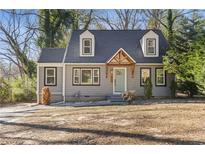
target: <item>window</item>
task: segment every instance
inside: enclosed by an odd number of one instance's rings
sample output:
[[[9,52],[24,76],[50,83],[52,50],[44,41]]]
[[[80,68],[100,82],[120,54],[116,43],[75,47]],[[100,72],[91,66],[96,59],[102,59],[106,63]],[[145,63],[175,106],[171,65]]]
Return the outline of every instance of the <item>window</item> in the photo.
[[[73,68],[73,85],[99,85],[100,83],[100,69],[98,68]]]
[[[164,68],[156,68],[155,71],[155,82],[156,86],[165,86],[166,84],[166,72],[162,69]]]
[[[92,55],[92,39],[91,39],[85,38],[87,39],[83,39],[83,50],[82,54],[85,55]]]
[[[80,69],[74,69],[74,71],[73,80],[74,84],[80,84]]]
[[[81,84],[92,84],[92,69],[81,69],[81,76],[82,76],[81,80]]]
[[[93,69],[93,84],[99,84],[99,69]]]
[[[156,39],[154,38],[148,38],[146,42],[146,48],[147,46],[146,50],[146,54],[149,55],[156,55]]]
[[[56,86],[56,81],[57,79],[56,75],[57,71],[56,73],[56,68],[54,67],[55,68],[50,68],[46,67],[44,70],[45,74],[45,76],[44,83],[45,81],[44,85],[47,86]]]
[[[140,78],[140,85],[143,86],[147,78],[151,78],[151,68],[141,68],[140,71],[140,75],[141,73]]]

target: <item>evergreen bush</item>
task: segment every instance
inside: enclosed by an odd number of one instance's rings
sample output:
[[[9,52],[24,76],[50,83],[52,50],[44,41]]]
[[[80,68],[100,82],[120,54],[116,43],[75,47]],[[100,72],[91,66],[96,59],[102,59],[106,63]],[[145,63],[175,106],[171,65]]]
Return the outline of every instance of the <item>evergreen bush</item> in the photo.
[[[144,89],[144,94],[146,99],[150,99],[152,95],[152,83],[150,78],[148,78],[145,80]]]
[[[175,81],[176,80],[172,80],[170,87],[171,94],[171,98],[175,98],[176,94],[177,84]]]

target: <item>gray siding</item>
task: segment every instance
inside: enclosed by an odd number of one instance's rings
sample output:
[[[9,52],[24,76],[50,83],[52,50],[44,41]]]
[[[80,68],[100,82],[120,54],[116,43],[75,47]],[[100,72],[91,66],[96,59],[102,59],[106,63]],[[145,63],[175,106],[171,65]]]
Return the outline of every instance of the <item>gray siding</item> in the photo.
[[[106,69],[105,65],[66,65],[65,68],[66,72],[65,73],[66,76],[65,81],[66,82],[65,87],[66,98],[74,96],[74,94],[78,93],[82,96],[87,96],[100,97],[109,96],[113,94],[113,82],[111,82],[110,74],[108,74],[108,78],[106,78]],[[153,87],[153,96],[169,96],[170,94],[170,83],[173,78],[174,77],[169,74],[167,74],[166,79],[166,86],[161,86],[159,87],[155,86],[155,68],[161,66],[151,66],[143,65],[145,66],[140,65],[136,65],[134,74],[133,78],[131,72],[131,67],[127,67],[127,90],[134,90],[136,91],[138,96],[143,96],[144,94],[144,87],[140,86],[140,68],[142,67],[151,68],[151,76]],[[99,67],[100,69],[100,85],[98,86],[74,86],[72,83],[72,71],[73,67]],[[48,86],[50,89],[52,96],[51,101],[53,102],[62,101],[63,99],[62,93],[63,79],[63,67],[57,67],[57,85],[55,86]],[[39,67],[39,95],[38,93],[39,97],[41,93],[41,90],[44,86],[44,67]]]
[[[68,96],[72,96],[76,93],[80,92],[81,95],[86,96],[84,95],[93,96],[101,96],[110,95],[112,92],[112,83],[106,78],[105,65],[71,65],[66,65],[66,85],[65,87],[66,91],[66,95]],[[98,86],[76,86],[72,84],[72,71],[73,67],[99,67],[100,69],[100,85]]]
[[[57,85],[55,86],[48,86],[52,95],[51,100],[51,102],[61,101],[63,100],[62,97],[62,92],[63,76],[63,67],[57,67]],[[46,67],[39,67],[39,96],[40,96],[42,88],[44,87],[44,68]],[[40,99],[42,98],[40,97],[39,97]]]
[[[52,94],[50,100],[51,103],[63,101],[63,97],[62,94]],[[39,94],[40,101],[41,103],[41,94]]]
[[[149,66],[145,65],[147,66],[137,66],[136,69],[135,73],[136,71],[135,83],[137,83],[136,85],[134,84],[130,87],[137,89],[137,91],[136,89],[138,95],[140,96],[144,96],[144,87],[142,86],[140,86],[140,68],[146,67],[147,68],[151,68],[151,78],[153,87],[152,94],[153,92],[153,96],[169,96],[170,94],[170,84],[172,80],[172,76],[169,74],[166,75],[166,86],[155,86],[155,68],[161,67],[159,66]],[[130,83],[131,85],[133,84],[131,83]]]
[[[108,96],[113,94],[113,84],[111,81],[110,76],[109,74],[107,79],[106,76],[106,70],[105,65],[82,65],[66,65],[66,96],[72,96],[77,93],[79,93],[83,96]],[[153,96],[168,96],[170,95],[170,91],[169,86],[170,88],[170,82],[172,78],[171,74],[167,74],[166,79],[167,83],[166,86],[155,86],[155,68],[161,66],[149,66],[145,65],[145,66],[140,65],[135,67],[135,73],[133,78],[132,79],[131,68],[127,67],[127,90],[136,90],[138,96],[143,96],[144,94],[144,87],[140,85],[140,68],[143,67],[147,67],[151,68],[151,76],[153,87]],[[72,68],[75,67],[99,67],[100,69],[100,86],[74,86],[72,83]]]

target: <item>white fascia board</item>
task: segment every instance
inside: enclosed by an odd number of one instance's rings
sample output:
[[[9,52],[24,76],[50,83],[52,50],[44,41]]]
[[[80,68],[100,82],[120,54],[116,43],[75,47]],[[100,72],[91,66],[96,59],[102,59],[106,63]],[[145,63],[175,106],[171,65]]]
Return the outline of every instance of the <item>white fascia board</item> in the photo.
[[[162,66],[164,64],[162,63],[136,63],[136,65],[158,65]]]
[[[38,63],[38,67],[63,67],[63,63]]]
[[[105,63],[63,63],[66,65],[105,65]]]

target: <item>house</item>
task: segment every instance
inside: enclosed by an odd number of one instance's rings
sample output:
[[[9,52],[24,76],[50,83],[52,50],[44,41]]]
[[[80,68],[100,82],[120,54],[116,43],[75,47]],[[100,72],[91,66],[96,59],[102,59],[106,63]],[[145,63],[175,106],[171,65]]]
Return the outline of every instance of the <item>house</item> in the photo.
[[[41,89],[45,86],[49,86],[52,96],[52,101],[68,101],[73,97],[96,98],[101,98],[114,95],[118,95],[125,91],[131,90],[135,90],[138,96],[144,96],[144,82],[147,77],[150,77],[153,85],[153,96],[170,96],[170,83],[174,77],[163,70],[162,60],[168,47],[167,41],[160,30],[85,30],[87,31],[80,30],[72,31],[72,35],[66,48],[43,48],[38,61],[37,78],[37,88],[38,102],[41,96]]]

